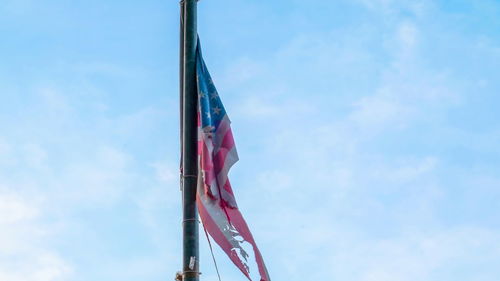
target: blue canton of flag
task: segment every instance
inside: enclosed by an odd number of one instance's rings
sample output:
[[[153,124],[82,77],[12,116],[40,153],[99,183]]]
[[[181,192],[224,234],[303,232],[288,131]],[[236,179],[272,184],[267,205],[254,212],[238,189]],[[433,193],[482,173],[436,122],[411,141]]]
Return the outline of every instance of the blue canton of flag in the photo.
[[[225,109],[220,99],[217,91],[214,85],[211,77],[209,73],[203,60],[199,60],[199,62],[197,65],[197,77],[199,97],[200,115],[202,123],[201,122],[202,128],[210,128],[213,130],[217,130],[226,113]],[[197,53],[201,56],[201,50]]]

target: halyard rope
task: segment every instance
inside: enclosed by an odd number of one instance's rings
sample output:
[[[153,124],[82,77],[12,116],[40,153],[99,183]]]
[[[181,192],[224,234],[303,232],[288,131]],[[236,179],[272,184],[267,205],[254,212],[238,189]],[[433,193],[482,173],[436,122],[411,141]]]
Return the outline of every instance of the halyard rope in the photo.
[[[206,235],[206,236],[209,246],[213,260],[218,277],[219,281],[221,281],[221,279],[217,264],[215,258],[213,251],[213,250],[209,236],[207,231],[204,225],[202,223],[204,231]]]

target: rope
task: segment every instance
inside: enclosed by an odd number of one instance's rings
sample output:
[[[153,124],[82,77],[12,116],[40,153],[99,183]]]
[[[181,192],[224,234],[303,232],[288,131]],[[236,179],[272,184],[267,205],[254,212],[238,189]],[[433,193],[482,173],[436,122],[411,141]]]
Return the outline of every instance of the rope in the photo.
[[[209,236],[207,231],[204,225],[203,226],[204,231],[206,235],[206,236],[209,246],[213,260],[218,277],[219,281],[221,281],[221,279],[217,264],[215,258],[213,251],[213,250]]]

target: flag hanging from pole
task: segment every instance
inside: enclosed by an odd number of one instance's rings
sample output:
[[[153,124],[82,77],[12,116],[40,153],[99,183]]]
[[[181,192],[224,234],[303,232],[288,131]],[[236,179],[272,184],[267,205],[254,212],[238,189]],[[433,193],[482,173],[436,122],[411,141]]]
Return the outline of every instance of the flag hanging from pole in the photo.
[[[197,205],[202,222],[205,228],[210,235],[248,279],[252,281],[271,281],[260,252],[244,219],[238,208],[228,177],[228,173],[232,165],[238,161],[238,157],[230,125],[230,121],[209,73],[203,60],[199,40],[198,40],[196,57],[197,82],[199,99],[198,108],[198,150],[199,170],[197,200]],[[257,268],[252,268],[252,256]],[[260,280],[251,278],[260,274]]]

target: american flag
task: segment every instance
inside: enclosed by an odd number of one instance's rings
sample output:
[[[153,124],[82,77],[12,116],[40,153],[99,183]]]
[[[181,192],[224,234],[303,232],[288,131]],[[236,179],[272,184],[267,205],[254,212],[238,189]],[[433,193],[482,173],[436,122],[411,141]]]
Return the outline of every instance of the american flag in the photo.
[[[271,281],[260,252],[246,223],[238,208],[228,177],[231,166],[238,161],[238,157],[230,125],[230,121],[202,57],[199,40],[198,39],[197,54],[197,80],[199,100],[198,107],[198,149],[199,169],[200,173],[198,182],[197,205],[202,222],[206,230],[210,235],[248,279],[252,281]]]

